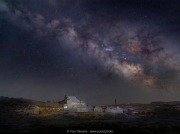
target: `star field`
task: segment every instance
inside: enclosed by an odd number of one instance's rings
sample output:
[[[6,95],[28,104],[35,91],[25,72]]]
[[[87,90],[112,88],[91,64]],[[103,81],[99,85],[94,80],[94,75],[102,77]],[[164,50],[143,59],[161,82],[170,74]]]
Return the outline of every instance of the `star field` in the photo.
[[[147,102],[157,100],[161,100],[165,101],[172,100],[178,100],[179,96],[180,64],[179,44],[180,40],[180,16],[180,4],[178,0],[169,1],[167,0],[136,0],[118,1],[114,0],[110,1],[106,0],[102,1],[98,0],[79,0],[75,1],[71,0],[29,0],[13,0],[1,0],[0,3],[0,81],[0,95],[5,96],[18,97],[22,97],[39,100],[46,100],[50,99],[61,100],[65,94],[70,95],[75,91],[75,95],[85,100],[88,98],[94,103],[102,104],[103,103],[111,104],[116,97],[119,102]]]

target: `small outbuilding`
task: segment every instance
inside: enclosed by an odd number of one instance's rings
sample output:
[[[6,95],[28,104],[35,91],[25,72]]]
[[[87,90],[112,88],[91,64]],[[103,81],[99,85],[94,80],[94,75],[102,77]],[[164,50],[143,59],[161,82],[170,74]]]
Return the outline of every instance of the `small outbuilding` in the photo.
[[[97,106],[94,108],[94,112],[103,112],[103,108],[99,106]]]
[[[118,107],[107,107],[105,110],[105,112],[110,113],[118,114],[122,114],[123,113],[123,109],[117,106]]]

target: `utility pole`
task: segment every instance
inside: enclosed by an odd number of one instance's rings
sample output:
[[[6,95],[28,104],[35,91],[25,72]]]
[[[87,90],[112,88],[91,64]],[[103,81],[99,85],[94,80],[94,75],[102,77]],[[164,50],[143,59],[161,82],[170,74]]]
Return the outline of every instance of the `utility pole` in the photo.
[[[115,107],[117,105],[116,102],[116,97],[115,100]]]

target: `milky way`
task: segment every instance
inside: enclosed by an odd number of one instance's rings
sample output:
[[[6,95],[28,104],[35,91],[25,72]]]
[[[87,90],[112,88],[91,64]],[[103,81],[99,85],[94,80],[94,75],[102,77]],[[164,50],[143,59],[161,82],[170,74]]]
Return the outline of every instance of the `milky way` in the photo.
[[[0,0],[0,48],[1,46],[0,55],[1,86],[0,95],[23,97],[42,100],[53,99],[61,99],[66,94],[72,95],[74,91],[79,93],[75,94],[83,99],[91,98],[93,103],[108,103],[115,98],[118,98],[119,102],[130,102],[134,101],[147,102],[157,100],[169,100],[178,99],[180,74],[180,56],[179,52],[180,48],[179,44],[180,26],[179,8],[180,4],[178,1],[141,1],[125,1],[119,2],[114,0],[110,1],[93,1],[53,0],[37,1],[33,0],[29,1],[25,0],[6,1]]]

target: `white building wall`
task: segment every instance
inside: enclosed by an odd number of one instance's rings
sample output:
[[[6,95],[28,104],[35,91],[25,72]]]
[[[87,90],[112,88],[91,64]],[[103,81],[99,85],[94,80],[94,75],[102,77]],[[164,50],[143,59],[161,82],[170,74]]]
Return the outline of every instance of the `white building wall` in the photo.
[[[103,109],[100,107],[97,106],[94,108],[94,112],[103,112]]]
[[[123,113],[123,109],[119,107],[107,107],[105,111],[105,112],[110,113],[119,114]]]
[[[67,104],[64,105],[65,108],[66,106],[66,110],[70,112],[88,112],[88,108],[85,102],[79,100],[74,96],[68,96],[67,99]]]

